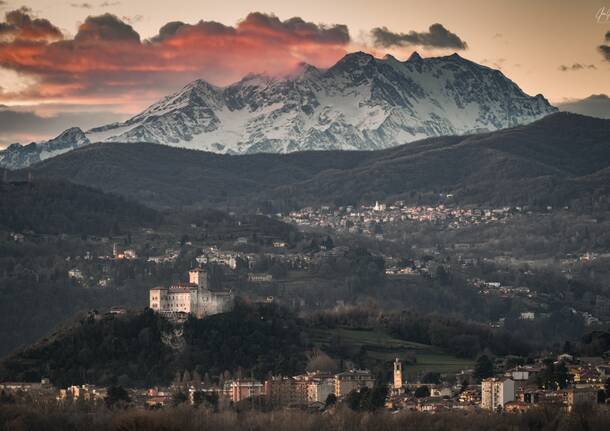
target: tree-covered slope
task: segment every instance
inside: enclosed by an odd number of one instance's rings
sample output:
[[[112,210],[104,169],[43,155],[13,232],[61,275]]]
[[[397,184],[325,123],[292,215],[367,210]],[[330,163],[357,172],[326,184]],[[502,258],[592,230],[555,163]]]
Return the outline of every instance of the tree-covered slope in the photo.
[[[107,235],[127,227],[152,225],[159,222],[161,216],[155,211],[121,197],[107,194],[91,188],[63,181],[37,179],[33,181],[9,181],[0,183],[0,230],[22,231],[31,230],[37,233],[59,233]]]
[[[150,144],[125,144],[112,143],[91,145],[35,165],[33,169],[36,175],[56,177],[122,195],[158,207],[178,206],[261,207],[278,210],[314,204],[346,204],[396,198],[411,200],[437,198],[439,193],[453,194],[457,202],[487,205],[568,205],[584,199],[601,201],[606,206],[610,191],[608,183],[610,162],[610,121],[559,112],[529,125],[475,135],[432,138],[381,151],[359,152],[306,152],[283,155],[263,154],[237,156],[213,154]]]
[[[187,370],[214,375],[241,370],[247,375],[251,373],[260,378],[271,372],[288,374],[302,372],[305,366],[305,339],[302,335],[303,327],[297,319],[282,309],[270,304],[248,304],[238,301],[233,311],[199,320],[189,318],[183,327],[169,322],[148,309],[142,312],[131,312],[125,315],[90,315],[81,318],[50,336],[30,346],[15,352],[0,362],[0,380],[35,381],[45,376],[58,386],[87,383],[104,385],[115,384],[142,386],[169,383],[176,374]]]

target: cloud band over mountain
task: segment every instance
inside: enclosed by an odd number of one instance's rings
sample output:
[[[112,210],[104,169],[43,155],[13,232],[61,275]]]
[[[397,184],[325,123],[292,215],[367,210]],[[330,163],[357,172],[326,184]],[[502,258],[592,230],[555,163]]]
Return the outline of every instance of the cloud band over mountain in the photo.
[[[23,8],[6,14],[6,22],[0,23],[0,67],[35,79],[35,84],[17,93],[6,87],[0,95],[1,101],[44,98],[105,98],[116,103],[127,102],[134,96],[133,91],[146,92],[153,88],[163,93],[195,78],[201,77],[220,84],[231,82],[250,72],[285,73],[303,61],[327,67],[344,55],[351,40],[346,25],[329,25],[315,24],[296,17],[281,21],[277,16],[254,12],[234,26],[202,20],[195,24],[172,22],[164,25],[156,36],[144,41],[132,26],[113,15],[89,16],[79,27],[73,38],[68,38],[56,27],[45,19],[34,18],[30,10]]]
[[[32,11],[26,7],[5,13],[5,22],[0,22],[0,73],[8,71],[28,85],[0,85],[0,103],[16,103],[41,101],[75,104],[105,104],[119,106],[125,111],[134,111],[150,101],[198,77],[221,86],[233,82],[250,72],[274,74],[289,73],[303,62],[325,67],[332,65],[349,51],[363,46],[352,41],[348,27],[342,24],[318,24],[296,17],[283,20],[272,14],[253,12],[233,26],[204,20],[192,24],[176,21],[164,24],[155,36],[145,39],[124,19],[108,13],[86,18],[72,38],[46,19],[35,17]],[[465,49],[467,44],[440,24],[434,24],[424,33],[395,34],[383,27],[372,31],[375,46],[409,45],[453,49]]]

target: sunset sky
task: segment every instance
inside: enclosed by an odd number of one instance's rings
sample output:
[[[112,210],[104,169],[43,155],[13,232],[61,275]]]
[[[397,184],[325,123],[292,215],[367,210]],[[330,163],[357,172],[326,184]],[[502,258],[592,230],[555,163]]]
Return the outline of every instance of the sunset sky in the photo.
[[[457,53],[466,58],[499,69],[529,94],[543,93],[553,104],[610,92],[610,0],[415,1],[403,0],[310,0],[306,2],[270,0],[226,0],[222,1],[190,0],[157,1],[151,0],[32,0],[28,1],[0,0],[0,106],[0,145],[49,138],[70,125],[89,127],[125,118],[196,78],[203,78],[217,85],[226,85],[251,72],[286,73],[303,61],[321,67],[330,66],[349,51],[364,50],[380,57],[389,52],[404,60],[416,49],[423,57]]]

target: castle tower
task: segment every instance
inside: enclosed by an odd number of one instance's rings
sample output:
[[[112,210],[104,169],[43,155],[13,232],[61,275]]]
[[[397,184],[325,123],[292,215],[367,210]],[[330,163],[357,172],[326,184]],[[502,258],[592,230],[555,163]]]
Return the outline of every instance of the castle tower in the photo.
[[[402,389],[403,385],[403,378],[402,371],[403,373],[402,363],[399,358],[396,358],[394,362],[394,371],[393,373],[394,377],[393,388],[394,390],[398,390]]]
[[[196,268],[189,271],[189,283],[194,284],[203,289],[208,289],[208,275],[206,271],[200,268]]]

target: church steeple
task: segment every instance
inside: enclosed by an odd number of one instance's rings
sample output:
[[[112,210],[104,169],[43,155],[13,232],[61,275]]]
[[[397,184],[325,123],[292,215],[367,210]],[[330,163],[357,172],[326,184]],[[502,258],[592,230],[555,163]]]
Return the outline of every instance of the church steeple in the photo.
[[[398,390],[402,389],[403,385],[403,373],[402,375],[403,370],[402,363],[399,358],[396,358],[394,362],[394,373],[393,371],[394,376],[393,389],[398,391]]]

